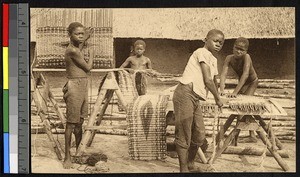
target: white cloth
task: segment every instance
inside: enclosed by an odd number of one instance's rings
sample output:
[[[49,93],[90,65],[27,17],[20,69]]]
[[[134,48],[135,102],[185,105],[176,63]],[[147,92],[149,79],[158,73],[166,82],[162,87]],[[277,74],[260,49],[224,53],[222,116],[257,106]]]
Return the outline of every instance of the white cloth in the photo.
[[[202,72],[200,64],[202,62],[204,62],[210,67],[211,77],[213,79],[215,75],[218,75],[217,60],[210,51],[209,51],[205,48],[200,48],[193,52],[193,53],[189,59],[189,60],[185,68],[182,78],[179,80],[182,84],[186,84],[193,83],[193,91],[206,101],[206,90],[205,86]]]

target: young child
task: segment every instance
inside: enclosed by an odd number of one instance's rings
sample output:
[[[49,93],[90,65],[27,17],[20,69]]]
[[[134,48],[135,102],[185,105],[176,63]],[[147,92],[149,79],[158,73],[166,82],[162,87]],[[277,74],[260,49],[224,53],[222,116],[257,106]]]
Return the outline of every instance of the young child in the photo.
[[[202,171],[201,167],[197,168],[193,163],[199,147],[205,152],[208,145],[205,135],[205,127],[200,106],[202,101],[205,101],[206,97],[206,88],[213,94],[216,104],[220,107],[224,106],[217,91],[215,76],[218,74],[217,65],[217,60],[214,55],[216,53],[220,51],[224,42],[224,35],[220,30],[214,29],[209,31],[205,39],[205,46],[194,51],[189,60],[186,66],[181,80],[174,92],[173,98],[175,118],[175,139],[176,149],[179,158],[180,172],[185,172]]]
[[[124,68],[129,65],[130,65],[130,68],[134,70],[139,70],[152,69],[151,62],[149,58],[144,56],[145,49],[146,47],[146,43],[142,40],[137,40],[134,44],[134,55],[127,58],[124,63],[120,66],[120,68]],[[147,86],[147,82],[146,78],[143,73],[138,72],[137,71],[135,80],[136,84],[136,87],[139,95],[145,95],[146,93]]]
[[[66,70],[68,81],[63,89],[64,95],[63,97],[66,103],[66,118],[67,120],[65,134],[65,158],[63,166],[67,169],[73,167],[70,154],[71,138],[73,132],[75,136],[76,146],[77,149],[82,138],[82,125],[84,121],[84,118],[88,116],[88,77],[87,73],[92,69],[94,55],[93,51],[90,47],[89,52],[90,57],[88,62],[85,61],[82,51],[83,45],[89,37],[82,23],[74,22],[69,25],[68,30],[68,34],[70,38],[70,43],[67,48],[65,52]]]
[[[233,47],[233,54],[227,56],[225,60],[220,78],[220,91],[221,95],[224,95],[225,82],[227,74],[228,69],[229,65],[235,71],[239,78],[239,80],[238,84],[234,90],[233,93],[229,94],[228,97],[236,97],[238,93],[239,94],[250,95],[254,95],[254,93],[258,85],[258,78],[255,69],[254,69],[250,55],[247,53],[249,45],[249,43],[248,39],[241,37],[237,39],[236,40]],[[257,140],[255,136],[254,131],[250,131],[250,139],[248,139],[252,142],[256,142]]]

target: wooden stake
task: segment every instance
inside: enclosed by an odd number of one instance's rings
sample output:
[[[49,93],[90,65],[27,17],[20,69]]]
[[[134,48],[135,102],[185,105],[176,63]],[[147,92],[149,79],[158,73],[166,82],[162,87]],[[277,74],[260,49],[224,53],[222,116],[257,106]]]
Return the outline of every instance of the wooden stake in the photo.
[[[108,90],[105,96],[105,101],[104,105],[103,105],[101,110],[96,121],[96,126],[99,126],[100,125],[106,110],[112,97],[113,97],[114,90]],[[88,147],[90,147],[94,138],[94,137],[96,133],[96,131],[92,131],[92,134],[87,144]]]
[[[43,113],[45,110],[41,111],[40,110],[39,114],[38,114],[41,119],[43,123],[44,128],[51,143],[57,156],[59,160],[62,160],[61,149],[60,144],[55,140],[51,131],[51,127],[49,122],[46,118],[44,113]],[[32,91],[32,96],[38,109],[41,109],[41,103],[38,101],[41,99],[37,98],[41,95],[37,94],[36,89],[33,93]]]
[[[232,141],[236,134],[237,130],[238,129],[233,129],[230,133],[228,137],[225,139],[223,147],[222,147],[219,149],[217,151],[214,157],[215,158],[210,158],[209,160],[209,164],[215,163],[214,162],[222,153],[227,147],[231,141]]]
[[[259,136],[262,140],[264,144],[266,144],[268,149],[274,157],[275,158],[277,162],[281,167],[284,171],[288,171],[289,170],[289,166],[286,164],[278,153],[277,150],[273,150],[272,144],[270,142],[267,138],[265,134],[266,133],[264,133],[260,131],[256,131]]]
[[[87,124],[87,127],[92,127],[95,122],[97,114],[100,109],[105,96],[106,95],[101,92],[99,92],[99,94],[95,104],[92,112],[91,115]],[[90,138],[91,134],[91,130],[86,130],[84,133],[84,134],[77,150],[75,156],[81,156],[85,150],[88,142]],[[105,93],[108,90],[104,89]]]
[[[254,116],[258,121],[259,119],[259,123],[265,131],[267,134],[269,129],[268,127],[264,120],[259,116],[257,115],[255,116]],[[271,136],[274,137],[276,144],[280,151],[281,150],[283,149],[283,146],[279,139],[275,136],[273,132],[274,131],[270,132],[274,135]]]

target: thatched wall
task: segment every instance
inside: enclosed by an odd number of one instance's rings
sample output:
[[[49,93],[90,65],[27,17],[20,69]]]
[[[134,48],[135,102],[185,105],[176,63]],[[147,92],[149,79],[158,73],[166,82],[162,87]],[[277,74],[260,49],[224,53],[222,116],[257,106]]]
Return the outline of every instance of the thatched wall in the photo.
[[[275,7],[277,8],[160,8],[152,9],[148,8],[140,9],[112,9],[112,14],[108,14],[108,16],[112,16],[113,34],[114,38],[130,38],[134,37],[149,38],[163,38],[189,40],[200,40],[204,38],[206,34],[210,29],[217,28],[223,31],[227,39],[235,38],[241,36],[252,38],[288,38],[295,37],[295,8],[281,8]],[[47,9],[31,9],[31,41],[35,41],[36,36],[35,31],[37,23],[47,23],[51,10]],[[86,25],[88,26],[93,23],[99,22],[103,19],[90,20],[91,16],[86,20],[84,15],[73,16],[66,13],[65,14],[67,18],[75,18],[81,21],[87,21]],[[67,21],[58,14],[57,13],[57,18],[53,19],[53,23],[58,23],[63,24]],[[45,17],[38,21],[37,14],[41,13],[45,13]],[[82,11],[82,9],[76,9],[78,12]],[[85,11],[91,9],[84,9]]]
[[[294,39],[250,39],[249,53],[252,58],[254,66],[258,74],[259,78],[272,79],[295,79],[295,52]],[[190,41],[179,40],[161,39],[145,39],[146,45],[147,45],[145,55],[151,59],[154,69],[160,72],[178,74],[182,74],[191,53],[199,47],[203,47],[204,43],[200,40]],[[130,45],[137,39],[128,39],[118,38],[114,40],[116,63],[116,67],[119,67],[129,55]],[[219,72],[221,72],[223,63],[226,56],[232,53],[232,48],[234,40],[230,39],[225,41],[225,43],[222,49],[218,55],[218,66]],[[231,70],[228,74],[234,75]]]
[[[295,8],[168,8],[159,8],[155,9],[113,9],[113,36],[117,38],[128,38],[132,37],[151,38],[163,38],[189,40],[199,40],[204,39],[208,31],[215,28],[219,29],[223,31],[227,39],[235,38],[241,36],[249,38],[288,38],[295,37]]]

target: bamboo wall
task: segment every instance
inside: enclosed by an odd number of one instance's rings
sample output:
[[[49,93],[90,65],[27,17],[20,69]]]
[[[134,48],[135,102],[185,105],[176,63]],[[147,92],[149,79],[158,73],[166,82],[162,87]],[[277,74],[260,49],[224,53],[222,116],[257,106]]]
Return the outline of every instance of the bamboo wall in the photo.
[[[43,68],[65,68],[64,54],[65,50],[69,43],[69,37],[67,31],[68,25],[73,22],[80,22],[86,27],[90,27],[94,28],[94,32],[88,42],[95,48],[94,56],[95,54],[93,68],[109,68],[113,67],[113,47],[112,24],[112,10],[106,9],[41,9],[40,11],[36,11],[37,18],[36,31],[37,36],[36,40],[37,44],[37,63],[36,67]],[[86,47],[83,51],[85,60],[89,58]]]

